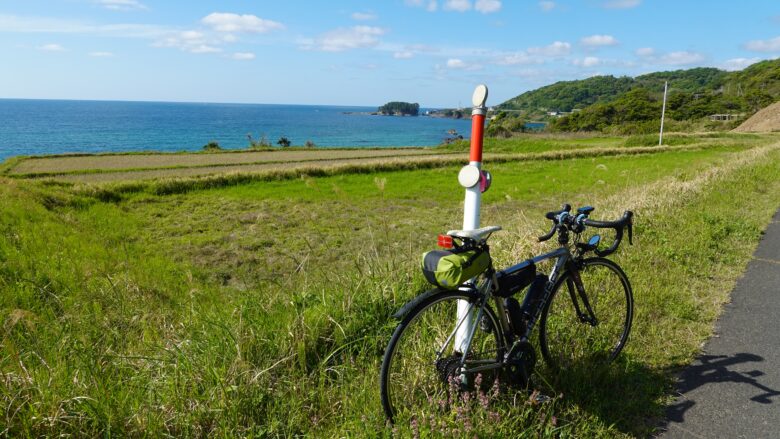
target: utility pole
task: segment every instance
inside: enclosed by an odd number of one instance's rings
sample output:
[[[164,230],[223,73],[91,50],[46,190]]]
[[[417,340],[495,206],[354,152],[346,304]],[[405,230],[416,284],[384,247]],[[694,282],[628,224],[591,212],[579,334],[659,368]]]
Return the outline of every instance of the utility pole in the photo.
[[[659,140],[659,146],[661,146],[663,141],[663,132],[664,126],[665,112],[667,97],[668,85],[668,81],[665,81],[664,92],[662,111],[661,120]]]
[[[479,181],[482,177],[481,165],[482,159],[484,124],[487,112],[485,105],[489,91],[485,85],[477,85],[472,98],[473,109],[469,164],[460,170],[459,181],[465,188],[463,230],[473,230],[479,228],[480,219],[481,197],[482,192]],[[455,337],[455,349],[463,353],[468,336],[473,330],[474,323],[469,315],[470,302],[463,300],[459,300],[457,308],[457,322],[464,322],[457,329]]]

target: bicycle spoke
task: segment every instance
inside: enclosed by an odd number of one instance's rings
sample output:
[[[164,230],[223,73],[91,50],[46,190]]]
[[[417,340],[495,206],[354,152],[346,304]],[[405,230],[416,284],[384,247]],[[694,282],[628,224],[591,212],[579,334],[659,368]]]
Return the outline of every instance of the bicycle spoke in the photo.
[[[571,301],[572,296],[582,300],[578,292],[570,290],[574,287],[573,282],[563,282],[551,299],[545,314],[544,323],[542,331],[543,353],[548,361],[557,367],[566,368],[579,363],[595,365],[611,361],[616,357],[626,340],[631,320],[631,300],[627,282],[621,273],[612,268],[611,263],[591,262],[584,267],[580,274],[590,308],[597,323],[592,324],[579,318],[576,307]],[[589,313],[581,301],[579,308],[587,317]]]
[[[452,334],[457,326],[457,301],[465,298],[455,293],[445,295],[439,300],[411,312],[416,315],[409,317],[409,321],[399,326],[389,348],[385,361],[387,367],[383,367],[383,401],[394,414],[406,411],[426,410],[431,404],[436,405],[448,400],[448,393],[451,389],[451,380],[460,378],[460,364],[464,354],[466,368],[483,366],[495,363],[501,358],[503,344],[494,314],[486,307],[483,314],[487,323],[481,324],[474,322],[475,331],[469,352],[463,354],[455,352]],[[444,350],[439,355],[442,345]]]

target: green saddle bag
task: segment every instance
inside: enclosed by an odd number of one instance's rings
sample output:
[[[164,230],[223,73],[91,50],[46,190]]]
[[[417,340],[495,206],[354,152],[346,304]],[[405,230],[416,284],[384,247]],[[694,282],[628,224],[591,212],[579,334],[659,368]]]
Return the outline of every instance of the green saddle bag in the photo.
[[[422,271],[428,282],[443,289],[453,289],[482,273],[488,268],[490,261],[488,252],[478,249],[462,250],[457,249],[453,250],[436,250],[425,253],[422,259]]]

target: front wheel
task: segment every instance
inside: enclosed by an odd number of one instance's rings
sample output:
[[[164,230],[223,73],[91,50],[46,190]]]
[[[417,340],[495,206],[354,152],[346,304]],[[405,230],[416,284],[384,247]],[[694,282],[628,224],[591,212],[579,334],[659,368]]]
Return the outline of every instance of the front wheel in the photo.
[[[442,291],[431,294],[410,310],[402,319],[392,336],[384,355],[380,376],[381,400],[385,414],[391,422],[398,414],[414,416],[418,412],[423,413],[450,399],[454,381],[464,379],[472,384],[476,381],[489,382],[489,372],[478,377],[459,373],[459,368],[464,355],[466,369],[495,363],[503,359],[504,345],[499,322],[491,308],[486,304],[479,322],[477,322],[477,294],[469,291]],[[456,352],[453,333],[457,325],[457,305],[460,300],[469,301],[472,310],[468,315],[476,328],[469,352]]]
[[[592,315],[588,310],[582,297],[575,287],[574,277],[571,271],[567,270],[556,283],[541,316],[540,325],[540,348],[546,363],[554,369],[567,369],[574,366],[583,367],[607,363],[615,359],[627,342],[633,318],[633,299],[631,287],[627,276],[617,264],[604,258],[590,258],[583,261],[579,272]]]

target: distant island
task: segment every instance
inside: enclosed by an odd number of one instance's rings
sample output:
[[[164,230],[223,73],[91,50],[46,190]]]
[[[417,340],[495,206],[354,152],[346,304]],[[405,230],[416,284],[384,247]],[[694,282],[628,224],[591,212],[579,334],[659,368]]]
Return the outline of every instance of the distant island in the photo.
[[[405,116],[418,116],[420,107],[418,103],[413,103],[393,101],[394,102],[389,102],[378,108],[377,113],[380,115]]]

